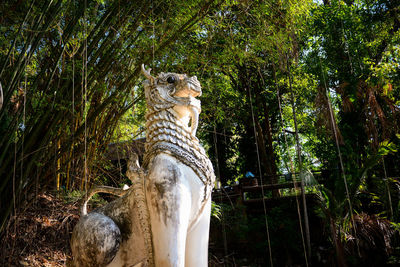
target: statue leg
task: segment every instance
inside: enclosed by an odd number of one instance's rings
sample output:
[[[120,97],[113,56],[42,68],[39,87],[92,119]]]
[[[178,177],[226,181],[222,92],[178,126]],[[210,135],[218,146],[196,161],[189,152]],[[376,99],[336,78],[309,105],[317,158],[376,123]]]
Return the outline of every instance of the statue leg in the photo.
[[[209,232],[210,224],[211,202],[211,198],[209,198],[206,203],[203,211],[198,220],[188,231],[186,243],[186,251],[185,266],[189,267],[204,267],[208,266],[208,250]]]
[[[175,159],[169,156],[161,154],[153,160],[148,177],[146,188],[146,198],[149,211],[153,242],[155,266],[160,267],[166,267],[170,266],[179,267],[185,267],[185,251],[187,230],[191,208],[191,198],[190,187],[177,163]]]

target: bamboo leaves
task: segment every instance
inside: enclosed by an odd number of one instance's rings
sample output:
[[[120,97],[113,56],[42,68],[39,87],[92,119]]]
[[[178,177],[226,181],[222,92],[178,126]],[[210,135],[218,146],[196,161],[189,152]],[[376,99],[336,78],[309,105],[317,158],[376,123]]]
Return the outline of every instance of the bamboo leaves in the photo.
[[[0,54],[1,69],[0,74],[4,96],[3,107],[0,111],[0,174],[2,178],[0,188],[1,231],[13,205],[10,199],[21,200],[22,192],[30,191],[35,183],[34,177],[39,177],[39,186],[46,186],[56,178],[60,185],[69,188],[82,184],[84,159],[88,159],[89,183],[97,176],[95,164],[108,141],[113,135],[113,131],[119,119],[133,103],[129,98],[131,89],[137,82],[140,64],[148,62],[176,40],[212,8],[219,4],[214,1],[204,2],[154,1],[152,6],[146,1],[56,1],[36,0],[18,9],[13,13],[1,12],[7,34],[1,45]],[[164,22],[155,26],[158,33],[168,29],[154,49],[154,54],[150,53],[152,45],[150,36],[154,33],[148,26],[154,18]],[[11,172],[14,165],[23,166],[23,172]],[[17,185],[13,192],[12,187],[13,182]],[[6,16],[12,16],[19,19],[14,20]],[[179,6],[179,10],[173,10],[175,6]],[[183,18],[174,18],[183,14]]]

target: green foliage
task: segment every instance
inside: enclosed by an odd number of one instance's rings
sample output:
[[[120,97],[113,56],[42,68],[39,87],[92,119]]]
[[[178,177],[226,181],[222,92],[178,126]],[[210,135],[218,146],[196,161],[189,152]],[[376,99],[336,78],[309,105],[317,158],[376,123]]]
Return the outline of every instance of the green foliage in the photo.
[[[211,216],[219,220],[221,220],[222,213],[222,209],[220,205],[216,204],[213,200],[211,203]]]
[[[84,198],[86,192],[77,190],[73,190],[71,191],[64,191],[62,196],[63,200],[67,203],[76,203],[80,201]]]
[[[9,203],[1,206],[0,231],[2,230],[13,206],[12,200],[23,201],[25,191],[35,191],[35,185],[43,190],[51,183],[58,191],[63,185],[69,190],[89,188],[95,178],[104,173],[100,163],[108,142],[116,140],[129,133],[131,138],[137,134],[132,131],[140,130],[144,111],[142,87],[138,87],[140,66],[162,57],[161,53],[192,28],[199,20],[218,6],[218,2],[186,1],[153,1],[151,5],[145,1],[41,1],[26,1],[22,4],[7,1],[0,4],[1,23],[0,32],[0,78],[4,91],[4,105],[0,112],[0,175],[2,179],[0,186],[1,203]],[[134,116],[124,114],[137,104],[137,112]],[[134,123],[132,127],[117,126],[121,117],[121,122]],[[135,99],[130,97],[133,88]]]
[[[71,191],[62,191],[61,198],[67,203],[82,203],[86,196],[86,191],[73,190]],[[88,205],[92,207],[91,209],[93,209],[93,207],[97,207],[105,205],[107,202],[98,194],[94,194],[90,200],[89,199]]]

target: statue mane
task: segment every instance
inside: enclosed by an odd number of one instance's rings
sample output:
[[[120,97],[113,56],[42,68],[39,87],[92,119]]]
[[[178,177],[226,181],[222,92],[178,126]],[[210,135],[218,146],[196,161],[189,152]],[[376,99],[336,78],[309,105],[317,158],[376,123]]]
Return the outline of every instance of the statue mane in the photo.
[[[152,77],[144,82],[145,92],[147,105],[146,122],[146,137],[145,152],[143,166],[146,169],[156,155],[160,153],[170,154],[189,167],[197,174],[202,182],[205,186],[204,199],[205,201],[211,193],[212,186],[215,180],[215,177],[212,165],[198,139],[194,135],[189,126],[180,120],[179,114],[173,108],[177,106],[187,108],[189,113],[193,109],[197,110],[197,117],[200,112],[200,101],[191,96],[175,96],[176,93],[187,88],[201,92],[200,84],[191,78],[187,78],[185,74],[167,73],[162,73],[156,78]],[[171,83],[171,77],[176,77],[173,79],[179,79],[179,83],[175,82]],[[194,121],[199,119],[191,117],[191,122],[193,127]]]

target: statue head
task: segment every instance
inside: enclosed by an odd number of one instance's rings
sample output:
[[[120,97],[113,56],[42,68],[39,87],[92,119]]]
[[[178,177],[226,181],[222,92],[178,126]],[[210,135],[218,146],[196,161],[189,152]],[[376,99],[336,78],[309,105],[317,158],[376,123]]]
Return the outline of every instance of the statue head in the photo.
[[[160,73],[157,77],[153,77],[150,73],[151,69],[146,70],[142,63],[142,72],[147,79],[144,83],[145,95],[148,108],[148,114],[152,114],[159,111],[169,109],[173,109],[175,113],[176,118],[189,127],[189,121],[191,121],[190,125],[192,137],[195,137],[198,124],[198,118],[201,111],[201,105],[199,100],[195,99],[197,96],[201,96],[201,86],[196,76],[189,77],[185,74],[169,73]]]
[[[190,97],[194,97],[201,96],[202,92],[200,82],[198,81],[196,76],[189,77],[185,74],[169,73],[165,73],[161,72],[157,77],[153,77],[150,73],[151,69],[146,70],[143,63],[142,66],[142,72],[148,80],[144,82],[145,89],[149,89],[151,90],[155,88],[162,88],[169,93],[172,97],[183,97],[181,98]]]

